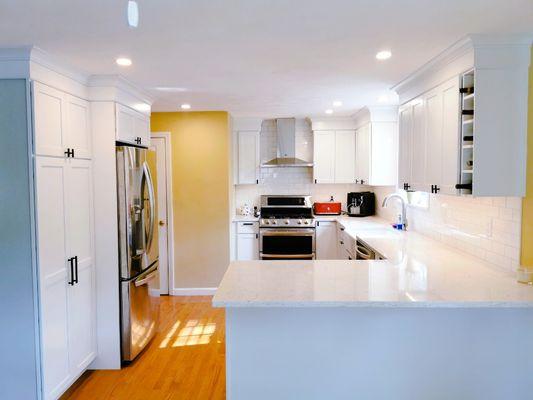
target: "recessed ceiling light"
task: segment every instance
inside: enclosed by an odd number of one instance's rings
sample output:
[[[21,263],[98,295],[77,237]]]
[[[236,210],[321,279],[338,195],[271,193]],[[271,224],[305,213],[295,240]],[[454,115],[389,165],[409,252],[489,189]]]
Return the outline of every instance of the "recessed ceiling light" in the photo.
[[[332,109],[328,109],[324,111],[326,112],[324,113],[329,114],[333,114],[333,110]]]
[[[181,109],[185,110],[189,110],[191,107],[191,105],[189,104],[183,104],[179,107],[181,107]]]
[[[333,102],[333,106],[336,107],[341,107],[343,105],[342,101],[338,100],[337,100]]]
[[[151,106],[149,104],[145,103],[138,103],[133,106],[133,107],[139,111],[144,112],[149,111],[151,110]]]
[[[381,60],[386,60],[390,58],[391,58],[392,54],[391,51],[387,50],[385,50],[378,52],[376,55],[376,59]]]
[[[121,58],[117,58],[116,61],[117,65],[122,66],[131,66],[132,64],[132,63],[131,59],[122,57]]]
[[[127,15],[128,25],[133,28],[137,28],[138,27],[139,19],[139,11],[137,2],[133,0],[129,0],[128,2],[127,9]]]

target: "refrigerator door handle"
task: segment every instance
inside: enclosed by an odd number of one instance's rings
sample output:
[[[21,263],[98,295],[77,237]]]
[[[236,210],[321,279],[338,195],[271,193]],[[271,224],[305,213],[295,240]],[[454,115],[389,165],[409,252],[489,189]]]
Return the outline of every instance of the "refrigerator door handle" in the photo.
[[[157,274],[157,270],[156,270],[151,273],[147,275],[142,279],[138,280],[135,281],[135,286],[138,287],[146,284],[155,278]]]
[[[154,234],[155,224],[155,199],[153,183],[150,171],[148,165],[145,161],[143,165],[143,170],[148,188],[149,203],[150,211],[149,229],[146,244],[146,253],[150,250]]]

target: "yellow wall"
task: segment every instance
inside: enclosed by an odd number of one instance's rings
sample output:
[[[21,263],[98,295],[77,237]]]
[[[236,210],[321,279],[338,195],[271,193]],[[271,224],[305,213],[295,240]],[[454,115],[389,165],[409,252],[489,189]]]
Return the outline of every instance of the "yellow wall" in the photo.
[[[172,154],[172,196],[174,219],[173,223],[174,233],[174,288],[198,288],[217,287],[229,263],[229,156],[230,142],[229,115],[225,112],[171,112],[169,113],[152,113],[150,129],[154,132],[171,132]]]
[[[529,95],[528,118],[528,141],[527,174],[527,183],[526,196],[523,201],[522,228],[522,244],[521,265],[533,268],[533,53],[530,66],[529,81]]]

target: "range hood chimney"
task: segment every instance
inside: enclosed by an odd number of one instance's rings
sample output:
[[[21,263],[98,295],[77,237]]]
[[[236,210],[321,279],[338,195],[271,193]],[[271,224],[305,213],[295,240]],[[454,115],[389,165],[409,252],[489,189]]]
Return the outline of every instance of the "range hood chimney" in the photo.
[[[296,149],[295,118],[281,118],[276,119],[277,133],[277,157],[261,165],[261,167],[268,167],[272,168],[281,167],[312,167],[313,163],[295,157]]]

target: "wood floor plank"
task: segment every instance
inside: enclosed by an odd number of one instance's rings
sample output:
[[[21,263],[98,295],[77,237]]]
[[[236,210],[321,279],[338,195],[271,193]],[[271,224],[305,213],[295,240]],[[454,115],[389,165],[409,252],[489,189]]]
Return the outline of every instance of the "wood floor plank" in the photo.
[[[183,400],[225,400],[225,321],[224,310],[211,308],[211,296],[172,297],[163,295],[160,299],[160,319],[158,332],[148,347],[134,362],[119,371],[101,370],[87,372],[60,400]]]

